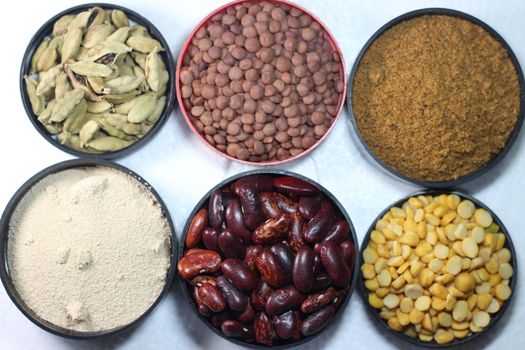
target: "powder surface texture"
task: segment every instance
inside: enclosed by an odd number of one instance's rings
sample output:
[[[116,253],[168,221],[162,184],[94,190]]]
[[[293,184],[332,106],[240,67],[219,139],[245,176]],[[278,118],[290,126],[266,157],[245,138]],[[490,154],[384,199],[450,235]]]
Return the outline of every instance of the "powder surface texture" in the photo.
[[[515,68],[506,49],[483,28],[469,21],[451,16],[427,15],[404,21],[387,30],[368,48],[357,69],[352,90],[352,108],[358,128],[366,143],[379,159],[402,174],[412,178],[431,182],[453,180],[471,173],[485,165],[505,147],[518,119],[520,108],[520,88]]]
[[[127,324],[137,319],[153,304],[163,290],[171,258],[171,244],[170,227],[158,202],[144,185],[129,175],[109,167],[97,166],[64,170],[46,177],[32,187],[18,204],[11,218],[8,242],[8,265],[11,277],[18,293],[24,301],[39,317],[61,327],[82,332],[110,330]]]

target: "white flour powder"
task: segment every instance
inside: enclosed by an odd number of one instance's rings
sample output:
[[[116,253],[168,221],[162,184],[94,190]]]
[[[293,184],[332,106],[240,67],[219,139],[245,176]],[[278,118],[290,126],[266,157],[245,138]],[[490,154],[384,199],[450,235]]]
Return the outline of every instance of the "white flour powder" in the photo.
[[[137,319],[155,302],[164,287],[171,256],[170,228],[160,206],[149,191],[133,177],[111,168],[98,166],[65,170],[48,176],[31,188],[18,205],[11,218],[8,245],[8,267],[16,289],[27,305],[40,317],[58,326],[79,331],[95,331],[108,330],[125,325]]]

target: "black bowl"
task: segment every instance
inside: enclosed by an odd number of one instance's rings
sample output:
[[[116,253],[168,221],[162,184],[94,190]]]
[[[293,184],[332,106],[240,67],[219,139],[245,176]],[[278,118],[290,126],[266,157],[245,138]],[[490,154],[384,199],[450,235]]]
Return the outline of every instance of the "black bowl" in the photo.
[[[202,208],[207,207],[209,198],[214,191],[225,187],[237,180],[246,176],[260,174],[278,176],[282,175],[295,177],[305,181],[319,188],[322,194],[326,196],[339,211],[350,226],[352,242],[354,244],[356,253],[354,266],[350,288],[344,302],[341,304],[332,318],[325,327],[318,332],[310,336],[303,338],[298,341],[289,343],[272,345],[271,349],[285,349],[301,345],[306,343],[320,335],[332,326],[341,315],[356,287],[358,271],[360,264],[360,259],[357,253],[359,251],[357,238],[354,227],[350,218],[343,206],[328,190],[316,182],[304,176],[288,171],[276,169],[261,169],[248,171],[234,175],[222,181],[207,192],[197,204],[192,211],[186,222],[183,233],[180,239],[178,251],[179,259],[183,257],[185,248],[185,242],[189,227],[194,216]],[[241,341],[234,338],[227,337],[218,329],[213,326],[210,321],[199,313],[198,308],[192,297],[188,287],[190,285],[179,275],[179,280],[181,284],[184,296],[198,317],[209,329],[222,338],[239,345],[255,349],[267,349],[271,347],[258,344]]]
[[[24,107],[30,121],[40,134],[50,143],[61,150],[78,157],[87,157],[101,159],[114,159],[122,157],[131,153],[143,146],[157,133],[168,118],[174,106],[176,96],[174,80],[175,74],[175,67],[172,55],[168,44],[157,28],[149,21],[138,13],[124,7],[112,4],[102,3],[89,3],[72,7],[61,12],[51,18],[38,30],[29,43],[23,57],[19,79],[21,96]],[[69,148],[61,143],[47,131],[43,125],[38,121],[32,110],[24,82],[24,76],[29,73],[32,57],[38,46],[46,36],[51,34],[55,22],[64,15],[75,14],[97,6],[106,9],[114,9],[124,11],[130,20],[147,28],[152,37],[158,40],[166,50],[160,53],[167,68],[170,78],[166,93],[166,103],[163,111],[159,119],[148,133],[143,137],[127,147],[118,151],[99,153],[93,153],[81,152]]]
[[[97,338],[122,332],[131,329],[143,320],[159,303],[169,291],[176,271],[177,251],[177,239],[172,221],[166,206],[159,195],[151,186],[147,181],[131,170],[119,164],[103,160],[95,159],[75,159],[58,163],[44,169],[33,176],[22,185],[16,192],[8,203],[2,215],[0,222],[0,278],[5,288],[7,293],[13,302],[24,315],[36,325],[49,332],[66,338],[83,339]],[[11,217],[19,202],[34,185],[47,176],[67,169],[83,167],[94,167],[96,166],[113,168],[133,177],[147,188],[151,193],[160,206],[170,227],[171,235],[171,253],[170,266],[168,271],[164,288],[156,300],[140,317],[128,324],[117,328],[103,331],[89,332],[82,332],[70,330],[56,325],[43,319],[34,313],[25,303],[17,291],[11,279],[8,266],[7,259],[9,228]]]
[[[431,348],[445,348],[464,344],[473,340],[490,332],[490,331],[502,317],[505,312],[508,308],[516,291],[516,285],[518,272],[516,252],[510,236],[502,222],[494,212],[483,203],[475,198],[463,192],[440,190],[424,190],[413,193],[408,196],[393,203],[380,213],[371,225],[365,237],[359,254],[361,259],[364,250],[367,247],[370,240],[371,233],[375,228],[376,222],[380,219],[393,207],[399,207],[411,197],[422,195],[430,195],[434,196],[442,194],[456,194],[462,199],[467,199],[474,203],[477,208],[482,208],[488,211],[493,217],[493,222],[499,226],[499,231],[505,235],[506,239],[505,246],[512,254],[510,263],[513,269],[513,275],[510,280],[510,287],[512,291],[510,298],[503,303],[500,309],[496,314],[492,315],[489,325],[480,332],[472,334],[462,339],[456,339],[450,343],[446,344],[437,344],[434,340],[430,342],[424,342],[396,331],[390,328],[385,320],[379,316],[379,311],[370,305],[368,301],[368,291],[365,286],[361,271],[359,270],[358,286],[359,292],[366,306],[367,311],[387,333],[392,334],[405,341],[415,345]]]
[[[525,80],[519,62],[510,47],[500,35],[490,26],[478,19],[468,14],[455,10],[443,8],[426,8],[409,12],[399,16],[391,20],[376,31],[363,47],[359,53],[355,61],[350,74],[349,85],[347,92],[347,106],[349,113],[350,121],[355,134],[354,140],[364,155],[383,170],[387,173],[403,180],[423,187],[432,188],[453,188],[472,180],[484,174],[488,171],[496,166],[499,162],[508,152],[517,138],[525,117]],[[370,148],[361,134],[357,125],[353,111],[352,102],[352,91],[355,74],[364,55],[370,46],[385,32],[396,25],[404,21],[425,15],[444,15],[461,18],[481,27],[485,30],[498,42],[505,48],[515,68],[520,87],[520,110],[517,122],[511,134],[508,139],[505,147],[495,156],[485,164],[476,170],[455,180],[439,181],[434,182],[415,179],[405,175],[394,169],[379,158]]]

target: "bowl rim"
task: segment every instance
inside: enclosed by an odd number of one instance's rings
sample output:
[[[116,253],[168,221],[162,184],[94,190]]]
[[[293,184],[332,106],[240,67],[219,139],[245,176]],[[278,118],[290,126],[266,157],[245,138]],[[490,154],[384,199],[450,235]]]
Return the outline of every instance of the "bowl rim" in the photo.
[[[41,328],[51,333],[62,337],[76,339],[88,339],[99,338],[123,332],[132,329],[144,319],[161,301],[170,291],[176,271],[177,255],[177,246],[178,242],[174,226],[168,210],[164,202],[156,190],[142,177],[128,168],[117,163],[100,159],[87,159],[73,159],[60,162],[42,169],[26,181],[14,194],[9,201],[0,220],[0,278],[8,296],[16,307],[32,322]],[[56,325],[40,317],[26,305],[22,297],[18,294],[9,274],[7,254],[10,220],[18,204],[34,185],[50,175],[69,169],[86,167],[102,167],[111,168],[130,176],[146,188],[160,206],[170,229],[171,251],[170,263],[167,271],[165,283],[161,292],[148,309],[136,319],[125,325],[108,330],[84,332],[67,329]]]
[[[208,319],[200,314],[188,288],[189,284],[178,274],[178,278],[184,297],[191,306],[194,313],[198,316],[199,320],[207,326],[207,328],[220,337],[235,344],[254,349],[286,349],[304,344],[321,335],[335,323],[341,316],[357,286],[359,265],[360,267],[359,245],[355,229],[349,215],[343,206],[331,192],[317,182],[307,177],[300,174],[285,170],[277,169],[265,168],[242,172],[229,177],[223,180],[211,188],[198,202],[189,215],[180,238],[178,251],[179,261],[183,257],[185,249],[185,241],[191,221],[195,215],[206,203],[209,199],[214,191],[225,187],[237,180],[244,177],[254,175],[289,176],[303,180],[319,188],[320,192],[330,200],[337,208],[346,221],[349,223],[351,236],[355,249],[355,260],[350,287],[343,303],[339,306],[331,320],[327,323],[323,329],[310,336],[302,338],[298,341],[289,343],[267,346],[261,344],[244,342],[240,340],[223,335],[220,330],[214,327]]]
[[[122,6],[108,3],[100,3],[87,3],[71,7],[60,12],[49,19],[38,29],[29,42],[24,53],[22,60],[19,77],[19,85],[22,102],[27,115],[30,121],[35,128],[44,139],[54,146],[63,151],[77,157],[83,157],[93,159],[100,159],[111,160],[123,157],[132,153],[142,147],[152,139],[159,131],[166,122],[174,108],[176,97],[176,93],[173,78],[175,75],[175,65],[169,45],[159,30],[146,18],[134,11]],[[50,35],[55,22],[64,15],[75,14],[94,7],[100,7],[106,10],[120,10],[126,13],[129,19],[147,28],[153,37],[158,40],[165,49],[165,51],[158,53],[162,56],[170,77],[166,92],[166,103],[163,111],[159,119],[149,131],[141,138],[132,144],[120,150],[116,151],[100,153],[93,153],[81,152],[67,147],[54,138],[37,119],[37,117],[33,112],[26,89],[24,78],[26,75],[30,75],[30,69],[32,57],[38,46],[46,36]]]
[[[196,137],[209,148],[218,154],[229,159],[240,163],[263,167],[275,165],[279,165],[296,160],[310,153],[319,146],[333,129],[341,114],[344,109],[347,92],[347,72],[345,63],[343,53],[328,26],[310,11],[301,6],[286,0],[267,0],[269,3],[286,6],[300,10],[311,17],[313,21],[317,22],[326,34],[327,38],[331,45],[334,52],[338,54],[342,67],[341,74],[341,78],[343,82],[343,90],[340,94],[336,115],[333,119],[332,123],[326,132],[314,145],[295,156],[282,160],[257,162],[246,160],[241,160],[231,156],[226,153],[221,151],[213,146],[200,134],[191,121],[189,114],[185,107],[181,92],[180,73],[183,63],[184,58],[190,45],[192,40],[198,31],[210,21],[212,17],[224,11],[228,8],[237,5],[249,2],[258,2],[258,0],[234,0],[215,9],[202,19],[194,28],[185,40],[181,48],[177,61],[175,76],[175,82],[177,95],[178,105],[186,123]]]
[[[525,82],[523,72],[518,60],[513,51],[501,35],[490,26],[479,19],[467,13],[447,8],[433,7],[414,10],[400,15],[390,20],[379,28],[367,41],[360,50],[356,58],[352,67],[349,79],[346,103],[350,121],[353,131],[354,140],[366,158],[385,172],[390,175],[405,182],[414,184],[423,187],[441,189],[453,188],[470,181],[484,174],[495,167],[504,157],[509,151],[515,142],[522,127],[525,117]],[[470,173],[462,176],[454,180],[434,181],[419,180],[408,176],[396,170],[378,157],[371,149],[361,133],[358,127],[353,110],[352,101],[352,96],[353,84],[357,70],[363,57],[373,43],[387,31],[396,25],[408,20],[426,15],[442,15],[454,17],[466,20],[475,25],[479,26],[483,29],[505,49],[515,69],[519,85],[520,97],[520,109],[514,129],[509,136],[505,146],[498,154],[494,156],[486,163],[477,169]]]
[[[473,202],[477,208],[482,208],[488,211],[493,217],[493,222],[497,224],[500,228],[499,232],[504,234],[506,238],[505,246],[511,253],[511,265],[513,269],[513,275],[509,282],[512,292],[510,297],[502,305],[499,311],[491,316],[490,324],[480,332],[476,333],[472,333],[466,337],[446,344],[437,344],[434,339],[430,342],[424,342],[391,329],[388,325],[379,315],[379,310],[372,307],[368,301],[368,291],[365,287],[361,269],[359,269],[358,287],[359,293],[369,316],[387,333],[392,334],[408,343],[428,348],[447,348],[462,345],[481,336],[486,335],[487,331],[495,326],[502,317],[511,303],[516,292],[516,286],[518,274],[518,268],[515,248],[510,235],[500,218],[484,203],[464,191],[436,189],[424,189],[412,193],[390,204],[374,219],[367,232],[363,240],[359,254],[362,263],[362,254],[369,244],[371,233],[375,228],[376,222],[380,219],[393,207],[399,207],[410,198],[421,195],[429,195],[436,196],[442,194],[453,194],[457,195],[463,200],[469,200]]]

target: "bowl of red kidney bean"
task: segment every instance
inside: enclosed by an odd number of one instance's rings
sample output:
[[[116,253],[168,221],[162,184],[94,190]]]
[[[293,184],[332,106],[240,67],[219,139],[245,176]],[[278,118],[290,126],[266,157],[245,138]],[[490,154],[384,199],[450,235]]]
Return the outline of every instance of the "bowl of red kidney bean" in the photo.
[[[342,53],[333,36],[322,22],[307,10],[283,0],[240,0],[225,5],[212,12],[198,24],[183,45],[177,64],[176,75],[176,86],[178,102],[185,120],[197,137],[213,150],[230,159],[255,165],[273,165],[293,160],[305,155],[319,145],[333,127],[343,107],[346,93],[346,74]]]
[[[185,226],[179,250],[178,270],[186,297],[203,322],[215,333],[237,344],[259,347],[287,347],[306,342],[325,331],[342,311],[354,289],[358,272],[357,238],[351,220],[341,204],[324,188],[306,177],[282,170],[255,170],[236,175],[217,185],[204,196],[193,210]]]

